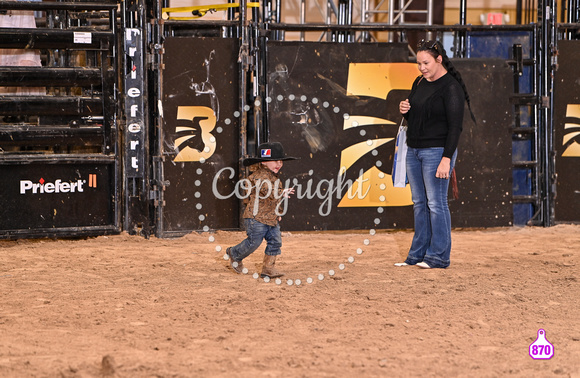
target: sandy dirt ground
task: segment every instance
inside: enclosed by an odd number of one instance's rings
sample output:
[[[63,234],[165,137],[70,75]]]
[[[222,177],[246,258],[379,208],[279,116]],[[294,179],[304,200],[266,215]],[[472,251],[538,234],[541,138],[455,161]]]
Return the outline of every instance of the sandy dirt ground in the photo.
[[[548,228],[509,228],[478,230],[453,230],[452,266],[445,270],[392,266],[405,256],[413,234],[408,231],[369,231],[354,233],[283,233],[283,253],[276,265],[288,275],[278,282],[253,278],[261,270],[262,248],[247,259],[248,275],[235,275],[222,257],[226,247],[244,239],[242,232],[194,233],[178,239],[145,239],[124,234],[80,240],[34,240],[0,241],[0,376],[5,377],[436,377],[448,376],[477,377],[580,377],[580,225],[560,225]],[[555,355],[549,360],[533,360],[528,348],[536,339],[540,329],[544,329]]]

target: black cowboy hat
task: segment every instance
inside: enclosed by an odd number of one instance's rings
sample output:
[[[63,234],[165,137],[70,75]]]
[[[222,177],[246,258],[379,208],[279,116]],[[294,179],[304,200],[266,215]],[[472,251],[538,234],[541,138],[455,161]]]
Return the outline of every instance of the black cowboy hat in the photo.
[[[258,150],[258,156],[254,157],[250,157],[243,160],[243,166],[249,166],[260,162],[271,161],[278,161],[295,160],[299,158],[294,157],[290,157],[285,155],[283,147],[281,143],[277,142],[267,142],[259,145]]]

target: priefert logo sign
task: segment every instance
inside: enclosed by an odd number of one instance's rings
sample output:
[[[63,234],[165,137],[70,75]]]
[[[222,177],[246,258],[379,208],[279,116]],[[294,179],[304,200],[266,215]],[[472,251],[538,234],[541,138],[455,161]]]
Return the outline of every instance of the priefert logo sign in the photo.
[[[37,184],[29,180],[20,180],[20,194],[35,194],[64,193],[83,192],[83,187],[84,181],[79,179],[75,181],[69,182],[58,179],[53,182],[46,182],[42,177]]]

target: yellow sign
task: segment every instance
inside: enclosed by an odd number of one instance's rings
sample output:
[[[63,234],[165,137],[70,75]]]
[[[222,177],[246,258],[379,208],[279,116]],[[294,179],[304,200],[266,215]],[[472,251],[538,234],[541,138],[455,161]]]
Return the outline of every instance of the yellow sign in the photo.
[[[576,138],[580,135],[580,123],[565,123],[564,130],[572,129],[563,137],[563,144],[564,146],[568,145],[562,155],[564,157],[580,157],[580,143],[578,143]],[[568,104],[567,107],[566,117],[580,119],[580,104]]]
[[[174,142],[174,147],[177,152],[177,157],[173,160],[176,162],[183,162],[202,161],[207,159],[213,155],[216,149],[216,138],[211,133],[216,125],[216,116],[213,110],[209,107],[197,106],[179,106],[177,110],[177,121],[184,121],[190,125],[176,127],[176,133],[178,136]]]
[[[347,84],[347,96],[365,96],[386,99],[391,90],[410,90],[414,80],[420,73],[415,63],[350,63]],[[408,185],[404,188],[394,188],[390,167],[381,167],[373,166],[366,171],[353,183],[353,192],[365,193],[364,197],[344,195],[337,207],[368,207],[391,206],[407,206],[412,205],[411,192]],[[393,142],[392,148],[394,152],[394,138],[383,138],[381,139],[373,139],[355,144],[344,149],[341,154],[340,166],[346,171],[362,157],[382,145]],[[366,116],[351,115],[343,121],[343,130],[359,127],[367,127],[373,125],[392,125],[397,128],[398,121]]]
[[[239,3],[230,3],[226,4],[218,4],[197,6],[185,7],[174,7],[162,8],[162,18],[168,20],[191,20],[199,18],[205,16],[208,12],[211,13],[219,11],[225,11],[232,8],[239,8]],[[193,15],[186,17],[176,17],[170,16],[170,13],[190,13]],[[247,8],[259,7],[259,2],[251,2],[247,3]]]

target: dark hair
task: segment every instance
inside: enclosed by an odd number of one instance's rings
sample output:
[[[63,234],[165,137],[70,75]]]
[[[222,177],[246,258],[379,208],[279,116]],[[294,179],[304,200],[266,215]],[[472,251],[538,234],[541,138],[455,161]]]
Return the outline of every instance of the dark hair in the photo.
[[[442,56],[442,63],[448,73],[452,75],[459,83],[463,89],[468,106],[472,119],[476,124],[476,120],[471,108],[470,98],[465,84],[462,78],[460,73],[451,62],[442,44],[438,41],[429,41],[421,40],[417,47],[417,52],[424,51],[428,53],[436,59],[438,56]]]

